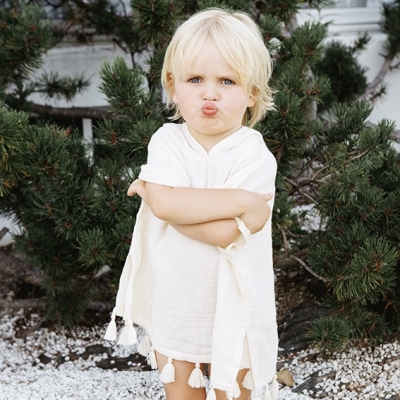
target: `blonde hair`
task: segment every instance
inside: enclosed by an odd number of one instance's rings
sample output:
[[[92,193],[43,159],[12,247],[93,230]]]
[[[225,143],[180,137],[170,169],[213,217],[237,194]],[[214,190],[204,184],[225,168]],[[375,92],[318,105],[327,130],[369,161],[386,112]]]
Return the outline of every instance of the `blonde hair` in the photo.
[[[246,14],[242,12],[231,12],[216,8],[212,8],[195,14],[177,29],[166,51],[162,72],[161,80],[167,94],[167,107],[176,110],[173,119],[181,118],[180,110],[172,100],[175,80],[179,79],[187,73],[187,69],[197,60],[201,60],[207,53],[212,44],[216,46],[226,61],[235,72],[240,83],[246,87],[248,93],[253,95],[256,104],[249,108],[243,117],[243,125],[253,126],[262,119],[267,111],[273,108],[272,92],[268,82],[272,72],[272,64],[269,52],[265,46],[260,32],[254,21]]]

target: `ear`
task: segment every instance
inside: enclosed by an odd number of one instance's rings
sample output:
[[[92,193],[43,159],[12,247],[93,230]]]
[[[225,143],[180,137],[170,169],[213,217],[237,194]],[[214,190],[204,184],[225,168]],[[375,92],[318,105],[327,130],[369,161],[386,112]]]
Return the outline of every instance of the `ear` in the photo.
[[[257,88],[253,87],[253,88],[250,94],[249,93],[249,98],[247,107],[249,108],[254,106],[255,102],[255,100],[257,97],[258,92]]]
[[[254,106],[255,103],[255,99],[253,94],[250,94],[249,96],[248,103],[247,107],[249,108]]]
[[[177,103],[177,101],[174,88],[174,82],[173,77],[171,73],[168,73],[167,78],[167,83],[166,81],[167,86],[167,89],[170,94],[172,99],[175,104]]]

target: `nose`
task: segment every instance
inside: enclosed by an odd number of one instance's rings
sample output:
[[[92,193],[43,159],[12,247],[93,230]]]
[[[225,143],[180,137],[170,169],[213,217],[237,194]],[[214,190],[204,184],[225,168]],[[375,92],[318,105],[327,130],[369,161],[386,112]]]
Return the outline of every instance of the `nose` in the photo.
[[[208,101],[217,101],[219,98],[218,92],[217,88],[215,84],[210,83],[205,85],[204,86],[204,90],[202,96],[203,100]]]

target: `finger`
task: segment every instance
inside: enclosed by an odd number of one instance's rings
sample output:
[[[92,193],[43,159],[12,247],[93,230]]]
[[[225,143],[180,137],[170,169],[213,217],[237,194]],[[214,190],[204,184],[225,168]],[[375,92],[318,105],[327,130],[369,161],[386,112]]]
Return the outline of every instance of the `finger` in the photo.
[[[266,201],[268,201],[274,197],[274,194],[272,193],[267,193],[269,194],[265,194],[263,195]]]
[[[132,183],[128,189],[127,194],[128,196],[132,196],[137,193],[136,185],[136,181]]]

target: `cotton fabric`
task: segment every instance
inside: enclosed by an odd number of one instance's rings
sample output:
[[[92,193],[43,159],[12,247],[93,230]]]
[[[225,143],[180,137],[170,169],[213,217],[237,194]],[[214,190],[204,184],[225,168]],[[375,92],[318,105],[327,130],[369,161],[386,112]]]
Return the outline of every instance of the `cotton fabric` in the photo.
[[[229,392],[233,391],[238,370],[245,366],[252,369],[255,390],[259,390],[271,381],[275,374],[278,341],[277,336],[272,258],[271,219],[259,233],[252,235],[241,220],[237,219],[242,235],[225,249],[205,244],[182,235],[165,222],[155,217],[146,203],[142,202],[137,218],[130,250],[121,277],[114,314],[145,328],[155,350],[173,359],[212,364],[211,384],[214,388]],[[139,178],[147,182],[174,187],[221,188],[239,188],[260,193],[275,193],[276,161],[266,146],[260,133],[252,129],[244,127],[215,145],[208,153],[190,134],[185,124],[166,124],[153,135],[149,144],[147,165],[142,166]],[[272,209],[272,199],[269,203]]]

